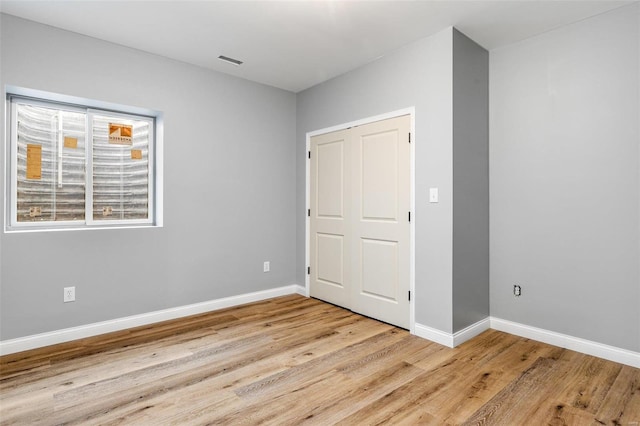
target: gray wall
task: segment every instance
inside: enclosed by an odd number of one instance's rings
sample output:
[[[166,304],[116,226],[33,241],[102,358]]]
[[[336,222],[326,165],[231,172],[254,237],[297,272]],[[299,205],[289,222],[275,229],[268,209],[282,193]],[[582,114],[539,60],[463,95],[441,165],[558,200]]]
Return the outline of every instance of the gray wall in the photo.
[[[415,292],[416,322],[447,332],[452,331],[452,168],[452,30],[448,29],[431,37],[421,40],[365,66],[299,93],[297,103],[297,216],[297,281],[303,284],[305,269],[305,136],[308,132],[408,107],[415,106],[416,115],[415,132],[415,185],[416,199],[415,224],[416,246],[416,288]],[[428,203],[428,187],[440,187],[440,201],[437,205]]]
[[[435,35],[407,46],[370,64],[311,88],[298,94],[297,139],[297,165],[298,175],[296,216],[298,221],[297,230],[298,236],[297,281],[303,284],[305,269],[305,136],[308,132],[408,107],[415,106],[416,115],[415,132],[415,190],[416,287],[415,292],[416,322],[448,332],[452,331],[451,286],[452,263],[451,246],[452,224],[452,151],[451,147],[452,121],[452,29],[447,29]],[[429,187],[440,187],[440,203],[430,205],[428,201]]]
[[[491,52],[490,64],[491,300],[492,316],[640,352],[640,202],[639,151],[640,129],[640,6],[636,4]],[[523,295],[515,299],[511,290],[514,283],[522,285]]]
[[[416,107],[416,322],[448,332],[455,332],[486,315],[486,280],[472,280],[467,261],[483,276],[486,258],[471,256],[464,244],[473,244],[482,252],[486,235],[486,209],[480,196],[486,183],[468,178],[483,175],[480,123],[465,124],[480,118],[483,52],[451,28],[410,45],[375,62],[298,94],[293,94],[89,38],[3,15],[0,24],[0,83],[161,110],[165,118],[164,228],[8,234],[0,234],[0,336],[2,340],[305,281],[305,132],[412,106]],[[490,52],[490,183],[491,315],[640,352],[640,6],[634,5]],[[62,286],[77,285],[77,303],[62,304]],[[440,204],[428,204],[428,187],[440,188]],[[513,298],[511,286],[516,283],[523,287],[523,297]],[[272,261],[272,273],[262,274],[262,260]],[[4,185],[4,150],[1,154],[0,185]]]
[[[458,31],[454,29],[453,34],[453,274],[452,280],[453,298],[453,332],[456,332],[489,316],[489,159],[488,106],[489,52]]]
[[[158,110],[164,112],[164,229],[103,230],[1,234],[0,339],[7,339],[282,286],[295,283],[296,162],[295,131],[296,100],[294,94],[13,17],[1,15],[1,82],[3,89],[6,84]],[[76,285],[77,302],[62,304],[62,287]],[[262,261],[271,260],[271,273],[262,273]],[[4,155],[2,151],[0,184],[4,185]]]
[[[305,214],[305,133],[411,106],[415,106],[415,248],[415,306],[416,322],[449,333],[453,333],[487,317],[489,313],[489,211],[488,152],[488,52],[457,31],[451,28],[407,46],[370,64],[302,92],[298,95],[297,124],[298,170],[298,282],[304,282]],[[429,187],[439,187],[439,203],[428,203]]]

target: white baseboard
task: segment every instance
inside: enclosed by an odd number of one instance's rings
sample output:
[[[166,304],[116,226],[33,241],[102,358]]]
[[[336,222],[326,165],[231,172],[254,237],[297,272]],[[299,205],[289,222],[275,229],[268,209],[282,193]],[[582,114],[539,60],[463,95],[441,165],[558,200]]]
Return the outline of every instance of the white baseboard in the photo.
[[[417,336],[431,341],[448,347],[453,348],[453,334],[444,332],[440,330],[417,323],[415,325],[415,335]]]
[[[102,334],[154,323],[188,316],[272,298],[296,293],[304,296],[306,292],[303,286],[293,284],[277,288],[234,296],[188,305],[95,323],[8,340],[0,341],[0,355],[4,355],[94,336]]]
[[[415,323],[415,335],[451,348],[455,347],[476,336],[489,328],[564,348],[638,368],[640,368],[640,353],[603,344],[555,332],[521,324],[493,317],[489,317],[455,333],[448,333],[421,324]]]
[[[605,359],[638,368],[640,368],[640,353],[603,344],[571,336],[497,318],[491,316],[490,321],[491,328],[497,330],[549,344]]]
[[[490,322],[489,318],[485,318],[455,333],[447,333],[437,329],[416,323],[415,326],[415,335],[451,348],[453,348],[461,344],[487,330],[490,328]]]
[[[490,329],[490,321],[489,317],[479,321],[453,334],[453,348],[469,340],[487,330]]]
[[[116,331],[216,310],[291,294],[307,295],[305,287],[296,284],[277,288],[167,309],[45,333],[8,340],[0,341],[0,356]],[[634,367],[640,369],[640,353],[542,329],[493,317],[488,317],[455,333],[447,333],[437,329],[416,323],[414,328],[416,336],[453,348],[476,336],[489,328],[572,350]]]

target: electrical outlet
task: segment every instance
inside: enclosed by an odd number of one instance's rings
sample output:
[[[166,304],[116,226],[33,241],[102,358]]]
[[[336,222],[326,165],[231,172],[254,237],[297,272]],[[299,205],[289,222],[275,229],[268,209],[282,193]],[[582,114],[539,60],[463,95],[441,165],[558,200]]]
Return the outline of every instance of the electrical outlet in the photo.
[[[75,287],[66,287],[62,290],[64,291],[63,300],[65,303],[70,302],[74,302],[75,300]]]
[[[270,270],[270,263],[269,261],[265,261],[263,265],[263,272],[269,272]]]
[[[514,295],[514,296],[518,297],[522,295],[521,286],[519,285],[514,285],[513,291]]]

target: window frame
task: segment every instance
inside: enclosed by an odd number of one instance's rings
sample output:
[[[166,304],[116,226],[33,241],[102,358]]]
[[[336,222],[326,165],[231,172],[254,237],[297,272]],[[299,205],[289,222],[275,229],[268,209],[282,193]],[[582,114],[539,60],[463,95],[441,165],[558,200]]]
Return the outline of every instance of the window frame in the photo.
[[[154,111],[125,106],[25,89],[17,89],[12,91],[6,90],[6,119],[5,153],[10,157],[6,159],[5,198],[5,232],[20,231],[33,231],[155,227],[162,226],[161,219],[158,189],[162,187],[158,176],[159,164],[158,145],[161,140],[162,120],[161,114]],[[20,222],[17,217],[18,209],[18,134],[17,130],[18,108],[20,104],[81,113],[85,114],[85,187],[84,220],[79,220]],[[93,180],[94,176],[93,163],[93,119],[96,115],[148,122],[149,128],[147,179],[147,219],[121,219],[95,220],[93,206]]]
[[[151,117],[103,110],[92,108],[87,110],[87,140],[92,143],[87,143],[86,158],[86,169],[91,171],[90,175],[87,171],[86,184],[90,190],[86,190],[85,203],[85,221],[88,226],[99,226],[108,224],[115,225],[148,225],[153,224],[154,212],[154,189],[155,191],[154,179],[155,173],[154,160],[155,120]],[[106,115],[126,119],[130,119],[138,121],[147,121],[149,125],[148,166],[148,196],[147,201],[148,211],[148,215],[147,219],[126,219],[102,221],[94,219],[93,204],[93,127],[92,123],[94,115]],[[86,215],[90,212],[89,216]]]

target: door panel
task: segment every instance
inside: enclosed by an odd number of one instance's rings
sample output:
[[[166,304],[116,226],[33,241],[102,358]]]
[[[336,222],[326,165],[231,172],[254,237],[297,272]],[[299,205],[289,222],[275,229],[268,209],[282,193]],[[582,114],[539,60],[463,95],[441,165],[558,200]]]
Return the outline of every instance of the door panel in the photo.
[[[353,154],[358,160],[352,162],[352,219],[350,229],[351,237],[359,246],[352,257],[351,310],[406,328],[409,328],[409,249],[410,227],[408,216],[410,205],[410,150],[409,139],[410,119],[408,115],[352,128],[351,141]]]
[[[316,244],[317,262],[316,266],[317,272],[317,281],[330,285],[344,287],[344,237],[340,235],[317,233],[316,238]]]
[[[311,199],[310,242],[311,258],[310,295],[344,307],[359,313],[406,328],[409,328],[409,242],[410,226],[408,220],[410,204],[410,152],[409,137],[410,119],[408,115],[360,126],[311,138]]]
[[[349,291],[344,285],[350,281],[350,236],[346,234],[351,208],[345,189],[350,187],[350,174],[345,172],[351,157],[348,144],[346,131],[339,131],[311,138],[311,194],[310,253],[311,257],[310,292],[311,296],[342,306],[349,307]]]
[[[316,176],[317,180],[317,213],[318,217],[324,217],[343,218],[344,210],[344,199],[343,195],[344,189],[344,153],[345,145],[344,140],[338,140],[317,144],[317,172]]]
[[[370,297],[380,298],[387,301],[396,302],[398,299],[398,243],[395,241],[376,240],[364,238],[360,240],[361,245],[362,273],[362,293]]]
[[[361,205],[362,220],[376,220],[397,221],[398,187],[398,135],[395,131],[361,136],[361,168],[362,172],[361,179],[362,207]]]

